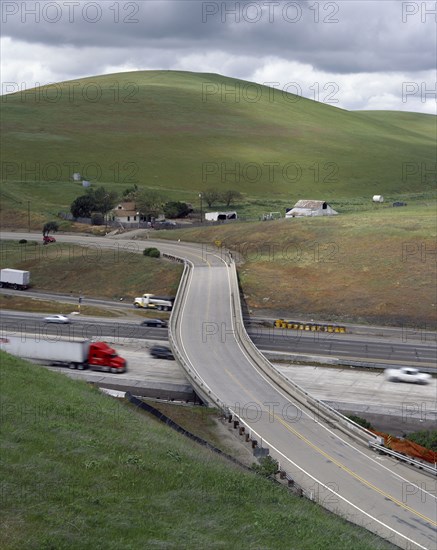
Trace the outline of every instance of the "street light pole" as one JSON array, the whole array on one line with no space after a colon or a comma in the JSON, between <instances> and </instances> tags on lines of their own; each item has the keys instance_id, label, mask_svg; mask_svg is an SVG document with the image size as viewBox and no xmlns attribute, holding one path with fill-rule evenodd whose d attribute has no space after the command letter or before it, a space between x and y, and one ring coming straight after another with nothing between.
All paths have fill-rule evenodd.
<instances>
[{"instance_id":1,"label":"street light pole","mask_svg":"<svg viewBox=\"0 0 437 550\"><path fill-rule=\"evenodd\" d=\"M199 193L200 203L200 218L202 224L203 222L203 204L202 200L203 198L202 193Z\"/></svg>"},{"instance_id":2,"label":"street light pole","mask_svg":"<svg viewBox=\"0 0 437 550\"><path fill-rule=\"evenodd\" d=\"M30 202L28 199L27 203L28 203L27 207L28 206L27 210L28 218L28 233L30 233Z\"/></svg>"}]
</instances>

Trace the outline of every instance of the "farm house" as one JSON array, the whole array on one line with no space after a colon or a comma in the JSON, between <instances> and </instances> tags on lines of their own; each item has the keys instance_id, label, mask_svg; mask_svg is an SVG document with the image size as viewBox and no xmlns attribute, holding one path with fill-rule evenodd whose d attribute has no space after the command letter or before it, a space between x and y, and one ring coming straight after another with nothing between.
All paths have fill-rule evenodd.
<instances>
[{"instance_id":1,"label":"farm house","mask_svg":"<svg viewBox=\"0 0 437 550\"><path fill-rule=\"evenodd\" d=\"M335 215L339 214L325 201L319 200L299 200L294 206L294 207L286 212L286 218L289 218L301 216L318 216Z\"/></svg>"}]
</instances>

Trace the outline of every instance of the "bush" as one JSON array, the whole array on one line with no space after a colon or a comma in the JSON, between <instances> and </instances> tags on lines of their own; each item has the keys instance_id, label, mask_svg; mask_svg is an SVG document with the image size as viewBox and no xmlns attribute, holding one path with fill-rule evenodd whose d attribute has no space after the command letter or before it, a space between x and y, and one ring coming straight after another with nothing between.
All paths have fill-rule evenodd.
<instances>
[{"instance_id":1,"label":"bush","mask_svg":"<svg viewBox=\"0 0 437 550\"><path fill-rule=\"evenodd\" d=\"M420 445L437 453L437 430L425 430L423 431L415 432L408 435L407 439Z\"/></svg>"},{"instance_id":2,"label":"bush","mask_svg":"<svg viewBox=\"0 0 437 550\"><path fill-rule=\"evenodd\" d=\"M347 418L348 418L357 424L368 430L372 430L375 428L373 428L372 424L365 419L361 417L354 415L348 415Z\"/></svg>"},{"instance_id":3,"label":"bush","mask_svg":"<svg viewBox=\"0 0 437 550\"><path fill-rule=\"evenodd\" d=\"M19 244L25 244L27 243L27 239L21 239L17 242L19 242Z\"/></svg>"},{"instance_id":4,"label":"bush","mask_svg":"<svg viewBox=\"0 0 437 550\"><path fill-rule=\"evenodd\" d=\"M157 248L153 248L145 248L142 255L155 258L159 258L160 256L160 252Z\"/></svg>"},{"instance_id":5,"label":"bush","mask_svg":"<svg viewBox=\"0 0 437 550\"><path fill-rule=\"evenodd\" d=\"M166 203L163 208L166 218L170 219L186 217L190 212L191 209L189 207L185 202L178 202L172 201Z\"/></svg>"},{"instance_id":6,"label":"bush","mask_svg":"<svg viewBox=\"0 0 437 550\"><path fill-rule=\"evenodd\" d=\"M270 456L266 456L260 460L260 464L253 463L252 468L256 473L265 477L271 477L275 475L278 471L278 461L274 459Z\"/></svg>"}]
</instances>

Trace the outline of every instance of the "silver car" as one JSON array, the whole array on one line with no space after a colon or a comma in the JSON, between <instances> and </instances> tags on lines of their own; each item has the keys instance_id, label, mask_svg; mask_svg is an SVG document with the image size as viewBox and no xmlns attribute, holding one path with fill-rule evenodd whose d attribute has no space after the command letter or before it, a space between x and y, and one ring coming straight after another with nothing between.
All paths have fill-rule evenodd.
<instances>
[{"instance_id":1,"label":"silver car","mask_svg":"<svg viewBox=\"0 0 437 550\"><path fill-rule=\"evenodd\" d=\"M66 324L71 323L71 319L66 316L61 314L54 314L56 315L52 315L44 317L44 321L47 323L55 323Z\"/></svg>"}]
</instances>

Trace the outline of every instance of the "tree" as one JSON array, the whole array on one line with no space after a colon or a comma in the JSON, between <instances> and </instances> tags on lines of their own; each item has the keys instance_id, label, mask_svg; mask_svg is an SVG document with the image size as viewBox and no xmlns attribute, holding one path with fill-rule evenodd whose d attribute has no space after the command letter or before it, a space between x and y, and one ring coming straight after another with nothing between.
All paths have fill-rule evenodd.
<instances>
[{"instance_id":1,"label":"tree","mask_svg":"<svg viewBox=\"0 0 437 550\"><path fill-rule=\"evenodd\" d=\"M117 203L118 195L117 193L112 191L110 192L106 190L103 186L101 186L94 190L89 190L89 195L94 199L95 205L94 210L101 213L105 216L108 212L112 210Z\"/></svg>"},{"instance_id":2,"label":"tree","mask_svg":"<svg viewBox=\"0 0 437 550\"><path fill-rule=\"evenodd\" d=\"M163 207L164 215L165 213L166 218L181 218L187 216L190 212L190 207L184 202L180 202L170 201L165 203Z\"/></svg>"},{"instance_id":3,"label":"tree","mask_svg":"<svg viewBox=\"0 0 437 550\"><path fill-rule=\"evenodd\" d=\"M129 188L125 189L122 194L122 198L125 200L135 200L138 193L138 188L137 184L134 184L134 186Z\"/></svg>"},{"instance_id":4,"label":"tree","mask_svg":"<svg viewBox=\"0 0 437 550\"><path fill-rule=\"evenodd\" d=\"M74 218L85 217L90 217L92 212L96 210L96 205L93 194L87 194L78 197L74 200L70 207L70 211Z\"/></svg>"},{"instance_id":5,"label":"tree","mask_svg":"<svg viewBox=\"0 0 437 550\"><path fill-rule=\"evenodd\" d=\"M205 190L202 194L202 198L204 199L210 209L220 198L220 193L217 189L213 189L212 188Z\"/></svg>"},{"instance_id":6,"label":"tree","mask_svg":"<svg viewBox=\"0 0 437 550\"><path fill-rule=\"evenodd\" d=\"M221 198L228 208L231 204L231 203L242 198L242 194L238 191L236 190L230 189L225 191L221 194Z\"/></svg>"},{"instance_id":7,"label":"tree","mask_svg":"<svg viewBox=\"0 0 437 550\"><path fill-rule=\"evenodd\" d=\"M157 218L163 211L164 198L158 193L155 191L143 190L138 193L136 199L136 208L144 218L149 219L152 217Z\"/></svg>"},{"instance_id":8,"label":"tree","mask_svg":"<svg viewBox=\"0 0 437 550\"><path fill-rule=\"evenodd\" d=\"M48 236L50 232L53 232L54 233L58 231L59 227L58 223L53 221L52 221L44 224L43 231L43 236Z\"/></svg>"}]
</instances>

